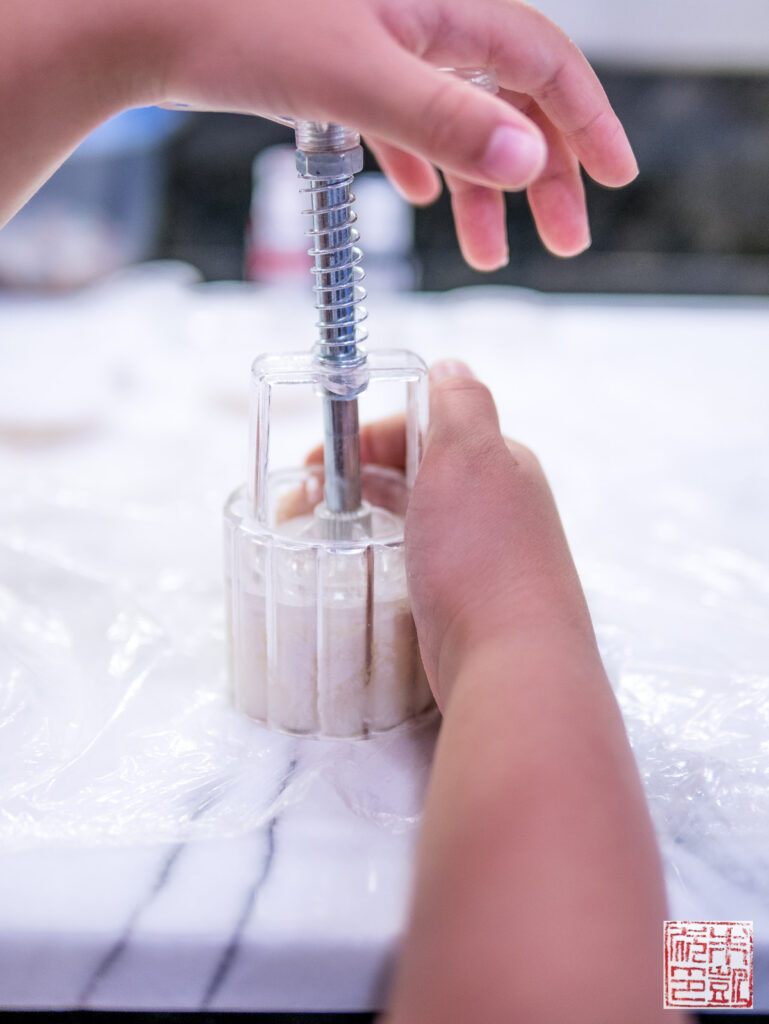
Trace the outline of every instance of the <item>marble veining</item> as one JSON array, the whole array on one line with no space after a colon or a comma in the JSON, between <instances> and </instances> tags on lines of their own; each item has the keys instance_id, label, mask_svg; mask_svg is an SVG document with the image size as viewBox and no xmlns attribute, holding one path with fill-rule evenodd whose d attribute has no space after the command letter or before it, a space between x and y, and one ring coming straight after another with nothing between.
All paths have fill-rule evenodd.
<instances>
[{"instance_id":1,"label":"marble veining","mask_svg":"<svg viewBox=\"0 0 769 1024\"><path fill-rule=\"evenodd\" d=\"M185 848L185 844L181 843L172 847L170 853L165 857L158 874L145 898L140 901L132 911L121 934L94 969L80 993L78 999L78 1005L89 1006L92 1002L94 992L124 952L131 940L135 925L147 907L167 883L175 865Z\"/></svg>"},{"instance_id":2,"label":"marble veining","mask_svg":"<svg viewBox=\"0 0 769 1024\"><path fill-rule=\"evenodd\" d=\"M252 913L262 887L266 881L273 863L276 846L276 833L279 817L276 813L268 822L266 828L266 851L258 872L244 899L242 912L233 931L231 938L223 952L214 972L206 988L201 1004L201 1009L209 1008L223 984L230 969L239 951L242 933ZM293 758L282 781L277 797L281 795L290 781L297 766L298 758Z\"/></svg>"}]
</instances>

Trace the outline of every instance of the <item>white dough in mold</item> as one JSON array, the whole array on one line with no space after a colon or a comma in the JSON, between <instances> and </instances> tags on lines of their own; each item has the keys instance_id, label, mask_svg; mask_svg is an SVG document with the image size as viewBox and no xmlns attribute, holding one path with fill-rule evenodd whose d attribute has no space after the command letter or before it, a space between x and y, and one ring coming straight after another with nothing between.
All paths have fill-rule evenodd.
<instances>
[{"instance_id":1,"label":"white dough in mold","mask_svg":"<svg viewBox=\"0 0 769 1024\"><path fill-rule=\"evenodd\" d=\"M419 653L406 585L402 518L375 507L372 519L373 543L330 545L312 543L320 539L322 528L313 514L292 519L272 530L272 544L241 549L252 564L239 566L241 583L238 613L240 643L234 650L237 705L248 714L276 728L294 732L349 737L390 728L428 707L432 700Z\"/></svg>"}]
</instances>

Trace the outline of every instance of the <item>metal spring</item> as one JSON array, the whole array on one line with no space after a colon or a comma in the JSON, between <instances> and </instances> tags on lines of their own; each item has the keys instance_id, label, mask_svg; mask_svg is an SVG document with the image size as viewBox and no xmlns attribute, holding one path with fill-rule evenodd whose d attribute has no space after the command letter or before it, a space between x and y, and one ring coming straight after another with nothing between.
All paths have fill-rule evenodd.
<instances>
[{"instance_id":1,"label":"metal spring","mask_svg":"<svg viewBox=\"0 0 769 1024\"><path fill-rule=\"evenodd\" d=\"M320 358L338 363L357 362L362 356L357 347L364 342L368 334L365 323L368 313L362 303L367 295L362 283L364 271L361 266L362 252L358 245L359 234L354 225L357 218L352 206L355 197L350 188L354 176L348 175L331 180L303 178L300 191L309 195L312 206L303 212L311 217L312 225L306 234L313 239L313 246L307 251L313 258L315 306L319 315L315 325L318 330L318 347Z\"/></svg>"}]
</instances>

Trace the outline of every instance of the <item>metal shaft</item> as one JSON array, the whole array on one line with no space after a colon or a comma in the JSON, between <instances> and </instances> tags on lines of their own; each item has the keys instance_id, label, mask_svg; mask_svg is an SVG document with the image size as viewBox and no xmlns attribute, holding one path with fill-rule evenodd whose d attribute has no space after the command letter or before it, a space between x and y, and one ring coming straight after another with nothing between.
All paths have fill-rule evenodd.
<instances>
[{"instance_id":1,"label":"metal shaft","mask_svg":"<svg viewBox=\"0 0 769 1024\"><path fill-rule=\"evenodd\" d=\"M327 510L335 513L356 512L361 506L361 482L358 404L357 399L343 400L324 397L324 443L325 477L324 497Z\"/></svg>"}]
</instances>

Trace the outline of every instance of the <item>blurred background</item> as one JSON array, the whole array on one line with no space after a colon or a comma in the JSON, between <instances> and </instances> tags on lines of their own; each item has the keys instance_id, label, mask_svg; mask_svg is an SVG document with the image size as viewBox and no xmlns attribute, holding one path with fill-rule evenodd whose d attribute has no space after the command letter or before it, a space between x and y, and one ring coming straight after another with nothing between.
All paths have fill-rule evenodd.
<instances>
[{"instance_id":1,"label":"blurred background","mask_svg":"<svg viewBox=\"0 0 769 1024\"><path fill-rule=\"evenodd\" d=\"M356 185L370 287L442 290L478 282L514 284L549 291L765 295L769 291L769 4L764 0L673 0L653 8L596 0L540 0L539 6L573 37L595 66L635 148L642 174L632 186L615 192L587 183L594 246L576 260L563 260L547 255L537 240L524 196L510 195L507 202L511 255L509 267L488 277L469 270L458 254L447 196L430 208L410 211L376 174L362 175ZM258 118L148 110L125 113L90 137L44 189L0 234L0 279L4 288L57 290L75 287L134 261L159 257L192 262L208 280L249 278L274 283L304 278L306 263L291 154L293 132ZM375 161L367 155L367 172L376 172Z\"/></svg>"}]
</instances>

